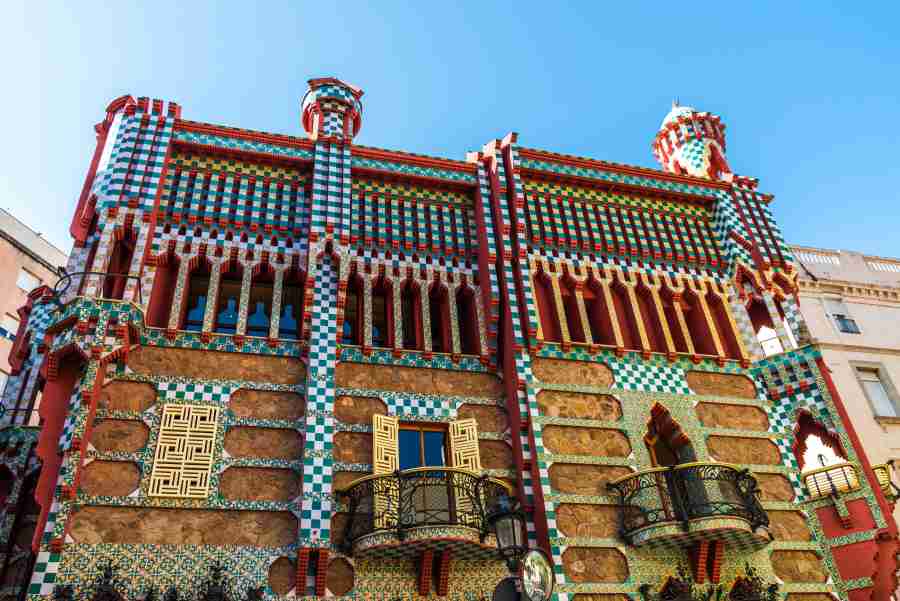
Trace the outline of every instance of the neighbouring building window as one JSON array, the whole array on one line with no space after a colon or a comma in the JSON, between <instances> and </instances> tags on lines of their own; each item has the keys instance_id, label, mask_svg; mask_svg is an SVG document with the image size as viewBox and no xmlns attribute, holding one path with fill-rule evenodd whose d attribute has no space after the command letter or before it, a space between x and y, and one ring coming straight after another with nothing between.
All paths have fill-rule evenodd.
<instances>
[{"instance_id":1,"label":"neighbouring building window","mask_svg":"<svg viewBox=\"0 0 900 601\"><path fill-rule=\"evenodd\" d=\"M855 334L860 334L861 332L855 321L850 315L848 308L841 300L835 299L825 299L825 304L826 312L830 315L839 331L844 333Z\"/></svg>"},{"instance_id":2,"label":"neighbouring building window","mask_svg":"<svg viewBox=\"0 0 900 601\"><path fill-rule=\"evenodd\" d=\"M882 371L875 367L857 367L856 372L860 383L877 417L896 417L900 416L900 412L898 412L897 404L888 391L888 387L882 377Z\"/></svg>"},{"instance_id":3,"label":"neighbouring building window","mask_svg":"<svg viewBox=\"0 0 900 601\"><path fill-rule=\"evenodd\" d=\"M14 339L18 330L19 324L19 320L14 316L8 313L3 316L3 318L0 322L0 327L5 331L0 334L10 339Z\"/></svg>"},{"instance_id":4,"label":"neighbouring building window","mask_svg":"<svg viewBox=\"0 0 900 601\"><path fill-rule=\"evenodd\" d=\"M18 271L19 273L17 279L17 286L25 292L30 292L41 284L42 282L40 278L23 268Z\"/></svg>"}]
</instances>

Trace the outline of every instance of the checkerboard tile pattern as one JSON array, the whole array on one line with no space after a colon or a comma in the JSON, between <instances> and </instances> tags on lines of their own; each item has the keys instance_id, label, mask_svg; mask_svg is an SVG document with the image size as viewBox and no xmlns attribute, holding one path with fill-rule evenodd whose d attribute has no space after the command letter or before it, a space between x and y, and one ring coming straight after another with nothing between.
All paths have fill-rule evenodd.
<instances>
[{"instance_id":1,"label":"checkerboard tile pattern","mask_svg":"<svg viewBox=\"0 0 900 601\"><path fill-rule=\"evenodd\" d=\"M691 394L684 370L679 367L662 364L658 365L646 362L615 361L609 365L613 371L617 388L631 391L652 392L675 394Z\"/></svg>"},{"instance_id":2,"label":"checkerboard tile pattern","mask_svg":"<svg viewBox=\"0 0 900 601\"><path fill-rule=\"evenodd\" d=\"M166 381L158 384L158 389L164 400L168 402L190 401L221 405L227 405L231 391L230 387L217 384L209 383L174 381Z\"/></svg>"},{"instance_id":3,"label":"checkerboard tile pattern","mask_svg":"<svg viewBox=\"0 0 900 601\"><path fill-rule=\"evenodd\" d=\"M716 190L699 185L674 182L641 175L625 175L610 171L605 171L598 168L578 167L567 165L563 162L559 163L529 158L523 158L521 165L523 169L532 169L556 173L564 173L603 181L614 182L636 185L657 190L683 192L699 196L715 197Z\"/></svg>"},{"instance_id":4,"label":"checkerboard tile pattern","mask_svg":"<svg viewBox=\"0 0 900 601\"><path fill-rule=\"evenodd\" d=\"M60 510L60 502L54 497L45 527L40 550L37 557L30 585L27 594L36 594L44 596L51 594L56 583L62 557L61 553L50 551L47 545L55 529Z\"/></svg>"},{"instance_id":5,"label":"checkerboard tile pattern","mask_svg":"<svg viewBox=\"0 0 900 601\"><path fill-rule=\"evenodd\" d=\"M304 493L301 505L300 524L301 534L308 544L328 544L332 503L322 495L331 493L332 453L334 427L333 409L335 396L334 375L336 357L337 311L332 300L337 291L337 274L327 258L319 264L313 301L313 314L311 329L307 393L308 414L306 420L304 455Z\"/></svg>"}]
</instances>

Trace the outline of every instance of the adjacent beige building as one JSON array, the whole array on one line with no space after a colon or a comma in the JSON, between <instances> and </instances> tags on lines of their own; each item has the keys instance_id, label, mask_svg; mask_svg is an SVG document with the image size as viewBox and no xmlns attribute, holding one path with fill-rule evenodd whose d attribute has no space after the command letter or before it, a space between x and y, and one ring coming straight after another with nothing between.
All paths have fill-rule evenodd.
<instances>
[{"instance_id":1,"label":"adjacent beige building","mask_svg":"<svg viewBox=\"0 0 900 601\"><path fill-rule=\"evenodd\" d=\"M26 303L28 293L41 284L55 285L59 268L66 265L67 255L26 225L4 210L0 208L0 356L7 357L12 346L19 324L17 309ZM9 371L8 364L4 361L0 367L0 392L5 386Z\"/></svg>"},{"instance_id":2,"label":"adjacent beige building","mask_svg":"<svg viewBox=\"0 0 900 601\"><path fill-rule=\"evenodd\" d=\"M897 465L889 472L895 482L900 482L900 260L865 255L850 251L841 251L794 246L799 275L800 307L809 329L809 335L819 346L855 428L873 465L897 461ZM894 516L900 521L900 503Z\"/></svg>"}]
</instances>

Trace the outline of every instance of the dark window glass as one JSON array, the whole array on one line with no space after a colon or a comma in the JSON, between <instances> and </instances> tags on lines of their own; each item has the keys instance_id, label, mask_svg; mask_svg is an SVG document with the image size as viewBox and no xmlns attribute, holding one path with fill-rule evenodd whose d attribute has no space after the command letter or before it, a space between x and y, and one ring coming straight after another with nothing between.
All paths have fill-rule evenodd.
<instances>
[{"instance_id":1,"label":"dark window glass","mask_svg":"<svg viewBox=\"0 0 900 601\"><path fill-rule=\"evenodd\" d=\"M399 466L401 470L411 469L422 465L421 459L420 432L417 430L400 429L399 434Z\"/></svg>"},{"instance_id":2,"label":"dark window glass","mask_svg":"<svg viewBox=\"0 0 900 601\"><path fill-rule=\"evenodd\" d=\"M290 303L283 306L279 324L279 338L297 340L298 324L297 320L295 317L295 308L293 304Z\"/></svg>"},{"instance_id":3,"label":"dark window glass","mask_svg":"<svg viewBox=\"0 0 900 601\"><path fill-rule=\"evenodd\" d=\"M441 430L426 429L412 426L414 427L402 427L399 432L399 468L403 470L420 467L441 466L446 465L446 432Z\"/></svg>"},{"instance_id":4,"label":"dark window glass","mask_svg":"<svg viewBox=\"0 0 900 601\"><path fill-rule=\"evenodd\" d=\"M445 433L442 431L424 431L423 436L424 447L423 452L425 461L424 466L441 466L445 465Z\"/></svg>"},{"instance_id":5,"label":"dark window glass","mask_svg":"<svg viewBox=\"0 0 900 601\"><path fill-rule=\"evenodd\" d=\"M372 301L373 312L372 323L372 345L375 347L387 347L387 303L386 295L382 294L376 295L373 292Z\"/></svg>"},{"instance_id":6,"label":"dark window glass","mask_svg":"<svg viewBox=\"0 0 900 601\"><path fill-rule=\"evenodd\" d=\"M203 322L207 301L208 276L191 277L190 292L188 300L188 309L185 321L185 330L198 332L202 330Z\"/></svg>"},{"instance_id":7,"label":"dark window glass","mask_svg":"<svg viewBox=\"0 0 900 601\"><path fill-rule=\"evenodd\" d=\"M248 316L247 329L249 336L264 337L268 336L270 322L268 313L270 309L264 301L256 301L253 313Z\"/></svg>"},{"instance_id":8,"label":"dark window glass","mask_svg":"<svg viewBox=\"0 0 900 601\"><path fill-rule=\"evenodd\" d=\"M860 334L861 332L856 323L853 319L844 315L836 314L834 316L839 330L844 333L856 334Z\"/></svg>"}]
</instances>

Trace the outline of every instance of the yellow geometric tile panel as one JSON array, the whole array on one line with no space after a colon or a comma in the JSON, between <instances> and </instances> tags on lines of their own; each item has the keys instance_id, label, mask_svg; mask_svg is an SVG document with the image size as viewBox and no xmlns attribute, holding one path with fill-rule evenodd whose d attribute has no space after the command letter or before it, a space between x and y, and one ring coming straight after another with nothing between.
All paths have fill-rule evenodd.
<instances>
[{"instance_id":1,"label":"yellow geometric tile panel","mask_svg":"<svg viewBox=\"0 0 900 601\"><path fill-rule=\"evenodd\" d=\"M231 158L210 155L206 155L174 151L172 159L172 164L183 169L197 169L254 176L262 178L267 177L291 181L301 178L304 172L298 169L284 166L266 163L253 163Z\"/></svg>"},{"instance_id":2,"label":"yellow geometric tile panel","mask_svg":"<svg viewBox=\"0 0 900 601\"><path fill-rule=\"evenodd\" d=\"M478 439L477 421L473 418L450 422L449 432L452 466L477 472L481 472L481 468Z\"/></svg>"},{"instance_id":3,"label":"yellow geometric tile panel","mask_svg":"<svg viewBox=\"0 0 900 601\"><path fill-rule=\"evenodd\" d=\"M428 202L447 203L457 205L471 205L473 201L472 195L468 193L442 189L435 187L397 182L393 182L357 177L352 181L352 190L355 197L361 194L385 194L420 202Z\"/></svg>"},{"instance_id":4,"label":"yellow geometric tile panel","mask_svg":"<svg viewBox=\"0 0 900 601\"><path fill-rule=\"evenodd\" d=\"M528 196L537 195L546 195L580 199L599 203L658 210L681 214L686 214L706 219L712 218L711 211L706 207L678 201L636 196L632 194L618 193L594 189L527 179L523 181L523 186Z\"/></svg>"},{"instance_id":5,"label":"yellow geometric tile panel","mask_svg":"<svg viewBox=\"0 0 900 601\"><path fill-rule=\"evenodd\" d=\"M209 406L166 404L163 408L162 418L148 494L156 497L205 499L208 495L210 478L220 409Z\"/></svg>"},{"instance_id":6,"label":"yellow geometric tile panel","mask_svg":"<svg viewBox=\"0 0 900 601\"><path fill-rule=\"evenodd\" d=\"M373 473L378 474L391 474L399 468L399 420L395 417L374 414L373 419Z\"/></svg>"}]
</instances>

